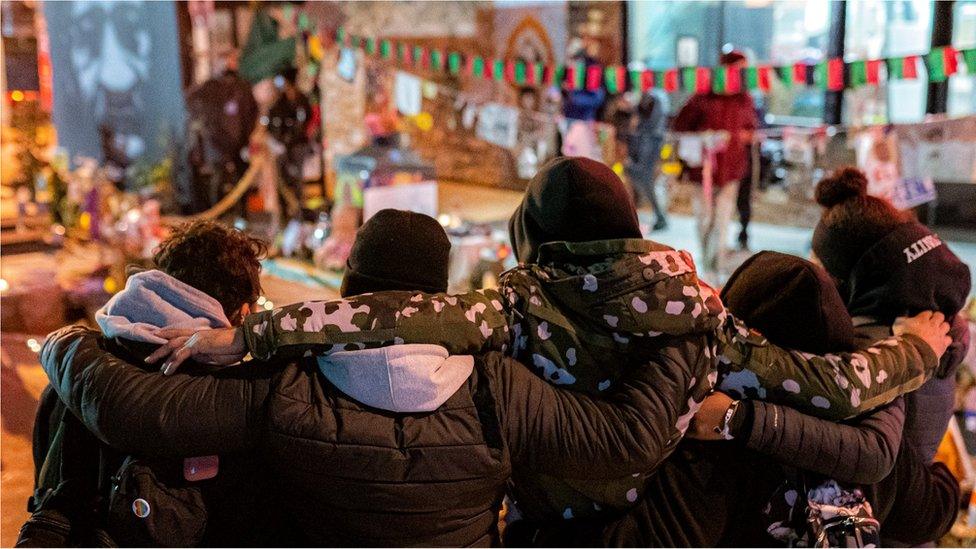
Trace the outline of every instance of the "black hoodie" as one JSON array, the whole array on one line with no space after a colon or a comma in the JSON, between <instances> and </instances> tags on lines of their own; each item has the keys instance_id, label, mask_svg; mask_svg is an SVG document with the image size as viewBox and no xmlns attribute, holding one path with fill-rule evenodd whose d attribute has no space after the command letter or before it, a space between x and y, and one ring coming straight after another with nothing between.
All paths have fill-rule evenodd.
<instances>
[{"instance_id":1,"label":"black hoodie","mask_svg":"<svg viewBox=\"0 0 976 549\"><path fill-rule=\"evenodd\" d=\"M851 316L871 319L871 323L891 325L898 316L914 315L927 310L941 311L952 325L953 344L944 356L937 377L948 377L965 355L968 348L968 333L964 322L954 321L964 306L971 290L971 277L969 268L927 227L916 221L911 221L897 227L867 250L858 260L842 288Z\"/></svg>"}]
</instances>

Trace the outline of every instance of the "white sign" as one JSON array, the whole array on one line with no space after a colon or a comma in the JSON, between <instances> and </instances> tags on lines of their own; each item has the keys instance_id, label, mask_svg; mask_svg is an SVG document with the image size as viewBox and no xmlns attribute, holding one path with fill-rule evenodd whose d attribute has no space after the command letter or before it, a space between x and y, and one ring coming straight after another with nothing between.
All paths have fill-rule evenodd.
<instances>
[{"instance_id":1,"label":"white sign","mask_svg":"<svg viewBox=\"0 0 976 549\"><path fill-rule=\"evenodd\" d=\"M422 108L422 80L415 76L404 72L397 72L395 77L394 90L395 103L398 111L405 116L415 116L421 112Z\"/></svg>"},{"instance_id":2,"label":"white sign","mask_svg":"<svg viewBox=\"0 0 976 549\"><path fill-rule=\"evenodd\" d=\"M363 222L379 211L388 208L411 211L428 215L435 218L438 213L438 187L435 181L405 184L364 188L363 195Z\"/></svg>"},{"instance_id":3,"label":"white sign","mask_svg":"<svg viewBox=\"0 0 976 549\"><path fill-rule=\"evenodd\" d=\"M516 109L500 104L490 103L481 107L477 123L476 134L479 138L499 146L509 149L514 148L517 142L518 120L519 113Z\"/></svg>"}]
</instances>

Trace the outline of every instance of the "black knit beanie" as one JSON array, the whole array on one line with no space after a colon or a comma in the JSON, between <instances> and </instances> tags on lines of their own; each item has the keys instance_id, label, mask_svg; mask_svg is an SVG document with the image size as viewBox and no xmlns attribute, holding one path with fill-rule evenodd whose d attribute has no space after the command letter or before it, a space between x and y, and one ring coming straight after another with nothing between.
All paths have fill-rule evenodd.
<instances>
[{"instance_id":1,"label":"black knit beanie","mask_svg":"<svg viewBox=\"0 0 976 549\"><path fill-rule=\"evenodd\" d=\"M436 220L426 215L407 211L384 209L372 216L358 231L348 261L340 292L343 297L370 292L398 290L421 291L432 293L446 292L448 283L450 243L444 230Z\"/></svg>"},{"instance_id":2,"label":"black knit beanie","mask_svg":"<svg viewBox=\"0 0 976 549\"><path fill-rule=\"evenodd\" d=\"M544 165L529 184L522 202L512 216L509 226L512 244L519 262L531 263L537 260L539 247L544 243L557 241L580 242L611 239L642 238L636 211L631 196L618 176L607 165L582 157L559 157Z\"/></svg>"},{"instance_id":3,"label":"black knit beanie","mask_svg":"<svg viewBox=\"0 0 976 549\"><path fill-rule=\"evenodd\" d=\"M816 189L816 199L825 209L813 233L812 249L827 271L840 281L846 281L862 255L875 244L897 227L911 219L911 215L896 209L886 200L867 194L867 179L861 171L848 167L840 170L832 176L822 179Z\"/></svg>"},{"instance_id":4,"label":"black knit beanie","mask_svg":"<svg viewBox=\"0 0 976 549\"><path fill-rule=\"evenodd\" d=\"M761 333L775 345L816 354L854 350L855 343L853 323L842 298L830 277L823 269L799 257L765 250L749 258L733 273L721 292L721 299L733 315Z\"/></svg>"}]
</instances>

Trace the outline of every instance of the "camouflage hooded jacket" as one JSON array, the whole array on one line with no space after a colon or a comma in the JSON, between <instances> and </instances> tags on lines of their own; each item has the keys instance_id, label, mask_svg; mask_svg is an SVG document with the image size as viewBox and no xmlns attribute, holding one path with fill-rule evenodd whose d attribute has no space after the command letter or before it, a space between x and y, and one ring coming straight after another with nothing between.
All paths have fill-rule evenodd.
<instances>
[{"instance_id":1,"label":"camouflage hooded jacket","mask_svg":"<svg viewBox=\"0 0 976 549\"><path fill-rule=\"evenodd\" d=\"M715 291L698 280L689 254L646 240L628 239L577 243L555 242L541 246L538 264L522 265L501 277L499 291L487 290L454 296L411 292L385 292L326 302L310 301L248 316L243 330L251 355L263 359L405 343L442 344L451 354L476 354L497 349L520 360L550 382L594 395L611 389L629 367L648 365L654 358L669 360L669 339L699 337L701 352L694 364L685 364L696 380L691 387L662 387L660 424L670 452L675 447L702 399L717 381L720 389L737 397L764 399L827 419L840 420L861 414L920 386L936 366L936 358L927 344L915 337L891 338L861 352L818 356L777 348L726 313ZM610 483L545 477L529 471L516 471L512 495L529 519L589 516L605 507L621 508L636 500L644 479L638 476Z\"/></svg>"}]
</instances>

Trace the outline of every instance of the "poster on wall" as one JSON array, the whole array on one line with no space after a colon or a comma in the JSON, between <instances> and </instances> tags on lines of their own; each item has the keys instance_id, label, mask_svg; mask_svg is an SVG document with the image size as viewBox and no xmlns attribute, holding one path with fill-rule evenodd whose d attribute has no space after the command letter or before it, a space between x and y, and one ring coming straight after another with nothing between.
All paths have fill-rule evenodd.
<instances>
[{"instance_id":1,"label":"poster on wall","mask_svg":"<svg viewBox=\"0 0 976 549\"><path fill-rule=\"evenodd\" d=\"M907 178L922 178L927 177L939 182L948 183L976 183L976 117L965 118L927 123L895 126L894 132L898 137L902 171Z\"/></svg>"},{"instance_id":2,"label":"poster on wall","mask_svg":"<svg viewBox=\"0 0 976 549\"><path fill-rule=\"evenodd\" d=\"M183 134L184 110L175 3L142 1L120 2L104 2L93 0L77 0L70 2L45 2L43 6L49 34L54 93L53 119L57 128L59 144L67 150L71 158L88 157L103 159L111 155L116 163L127 165L144 160L156 161L165 154L172 141Z\"/></svg>"},{"instance_id":3,"label":"poster on wall","mask_svg":"<svg viewBox=\"0 0 976 549\"><path fill-rule=\"evenodd\" d=\"M481 139L507 149L513 149L517 143L519 114L519 110L500 104L490 103L483 106L480 110L477 122L476 134Z\"/></svg>"}]
</instances>

